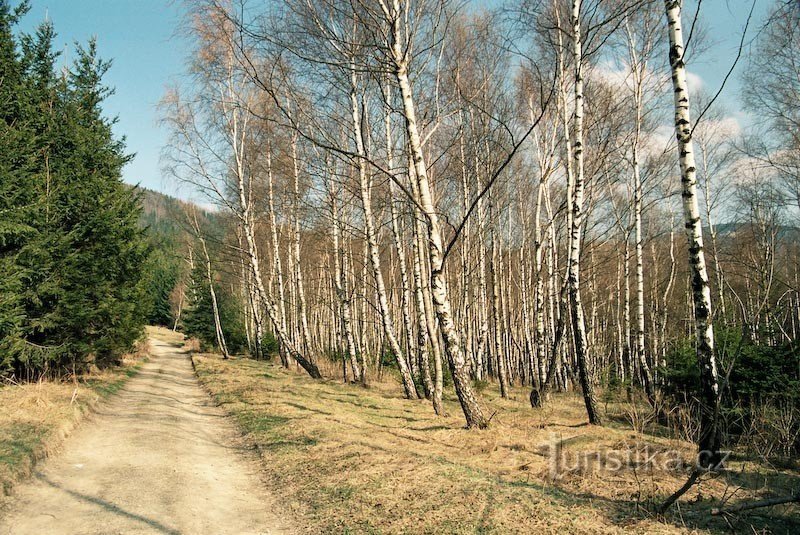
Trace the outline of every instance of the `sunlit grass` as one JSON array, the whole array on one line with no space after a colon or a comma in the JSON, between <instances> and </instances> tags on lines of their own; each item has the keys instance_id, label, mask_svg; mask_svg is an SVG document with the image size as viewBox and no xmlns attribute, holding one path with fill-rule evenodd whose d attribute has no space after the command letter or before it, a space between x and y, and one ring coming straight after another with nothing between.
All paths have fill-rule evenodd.
<instances>
[{"instance_id":1,"label":"sunlit grass","mask_svg":"<svg viewBox=\"0 0 800 535\"><path fill-rule=\"evenodd\" d=\"M526 389L514 388L511 400L500 399L493 385L485 386L482 396L493 423L487 431L464 430L458 401L451 395L444 401L450 416L437 418L426 401L409 401L400 397L400 388L394 382L374 383L367 389L330 380L318 382L270 363L243 359L224 361L214 356L195 356L196 369L202 381L259 449L273 487L299 517L307 530L318 532L367 533L619 533L623 532L656 533L714 532L727 524L707 513L737 477L758 474L778 492L800 481L798 474L772 471L754 462L739 462L731 466L732 474L706 481L686 495L679 512L662 521L652 513L652 507L684 482L685 472L630 469L609 473L589 468L569 472L554 481L551 477L547 445L558 440L564 450L575 453L633 451L646 447L658 451L675 450L689 462L695 453L693 444L669 438L666 433L638 434L619 416L625 412L624 403L606 403L607 414L616 418L608 427L587 426L581 399L573 394L556 395L544 410L529 409ZM753 525L797 528L796 509L785 508ZM765 490L745 488L734 499L745 499Z\"/></svg>"}]
</instances>

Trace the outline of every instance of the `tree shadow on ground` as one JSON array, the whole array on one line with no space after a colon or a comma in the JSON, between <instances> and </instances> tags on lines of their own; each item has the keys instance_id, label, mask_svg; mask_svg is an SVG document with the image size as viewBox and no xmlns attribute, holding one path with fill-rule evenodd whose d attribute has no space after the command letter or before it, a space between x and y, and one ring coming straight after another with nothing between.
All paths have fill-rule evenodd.
<instances>
[{"instance_id":1,"label":"tree shadow on ground","mask_svg":"<svg viewBox=\"0 0 800 535\"><path fill-rule=\"evenodd\" d=\"M181 535L180 531L172 528L153 519L126 510L112 503L97 497L84 494L68 488L56 482L49 479L39 472L36 476L38 480L71 496L79 500L96 505L104 510L129 519L137 521L160 533L168 535Z\"/></svg>"}]
</instances>

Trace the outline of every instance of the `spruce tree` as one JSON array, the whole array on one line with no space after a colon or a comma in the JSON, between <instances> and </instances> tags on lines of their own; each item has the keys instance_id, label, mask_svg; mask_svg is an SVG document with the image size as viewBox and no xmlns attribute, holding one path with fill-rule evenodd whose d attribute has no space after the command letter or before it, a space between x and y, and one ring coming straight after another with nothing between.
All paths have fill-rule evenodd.
<instances>
[{"instance_id":1,"label":"spruce tree","mask_svg":"<svg viewBox=\"0 0 800 535\"><path fill-rule=\"evenodd\" d=\"M211 348L217 344L212 304L205 267L198 261L191 273L187 293L189 300L188 306L183 320L183 330L186 335L199 339L205 347ZM246 336L244 330L244 324L236 305L236 298L215 281L214 285L223 333L229 350L234 353L241 351L247 347Z\"/></svg>"},{"instance_id":2,"label":"spruce tree","mask_svg":"<svg viewBox=\"0 0 800 535\"><path fill-rule=\"evenodd\" d=\"M19 261L27 241L36 235L37 201L34 184L28 179L33 167L33 131L28 127L29 117L25 112L29 95L23 79L23 67L14 33L14 29L19 19L27 10L27 2L14 9L4 0L0 0L0 272L0 368L0 372L13 366L15 356L23 353L27 347L24 340L25 313L23 299L23 291L27 274Z\"/></svg>"},{"instance_id":3,"label":"spruce tree","mask_svg":"<svg viewBox=\"0 0 800 535\"><path fill-rule=\"evenodd\" d=\"M12 373L23 378L84 368L89 364L109 362L128 349L142 333L146 309L141 271L149 250L138 222L141 211L138 192L122 182L122 169L131 157L125 153L124 141L116 138L112 130L114 121L103 117L102 103L112 93L101 81L110 64L99 59L95 41L77 50L77 59L69 71L61 75L54 66L59 53L53 51L54 30L50 23L42 24L34 35L15 38L14 27L27 5L12 10L6 1L0 0L0 181L0 329L0 373Z\"/></svg>"}]
</instances>

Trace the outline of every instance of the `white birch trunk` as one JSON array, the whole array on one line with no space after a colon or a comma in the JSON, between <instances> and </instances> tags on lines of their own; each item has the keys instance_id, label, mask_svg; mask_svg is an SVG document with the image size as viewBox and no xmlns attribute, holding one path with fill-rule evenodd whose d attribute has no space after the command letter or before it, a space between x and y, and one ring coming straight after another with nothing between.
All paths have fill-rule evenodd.
<instances>
[{"instance_id":1,"label":"white birch trunk","mask_svg":"<svg viewBox=\"0 0 800 535\"><path fill-rule=\"evenodd\" d=\"M291 149L293 165L293 211L294 225L293 248L295 271L295 282L297 289L298 313L300 321L300 328L302 336L302 347L304 352L308 354L312 351L312 342L308 324L307 309L304 280L302 271L301 252L300 207L300 197L299 180L300 176L297 151L297 134L292 134L291 145Z\"/></svg>"},{"instance_id":2,"label":"white birch trunk","mask_svg":"<svg viewBox=\"0 0 800 535\"><path fill-rule=\"evenodd\" d=\"M287 331L286 320L287 322L285 305L286 301L283 271L280 252L278 230L274 198L274 180L272 167L271 144L268 140L266 151L266 161L268 184L268 209L270 220L270 234L273 258L272 267L273 278L276 280L278 295L278 310L277 310L279 325L283 331ZM284 367L289 367L289 361L282 345L279 349L281 361Z\"/></svg>"},{"instance_id":3,"label":"white birch trunk","mask_svg":"<svg viewBox=\"0 0 800 535\"><path fill-rule=\"evenodd\" d=\"M431 275L431 294L442 334L455 389L465 416L467 427L484 428L488 426L488 422L478 401L469 378L467 364L460 344L461 338L454 323L444 272L444 247L438 215L434 203L418 127L412 89L408 76L408 66L407 47L403 46L400 23L402 13L399 0L392 0L392 13L387 13L392 26L390 38L392 42L390 51L395 68L395 74L401 93L409 145L411 151L420 198L420 207L427 220L428 239Z\"/></svg>"},{"instance_id":4,"label":"white birch trunk","mask_svg":"<svg viewBox=\"0 0 800 535\"><path fill-rule=\"evenodd\" d=\"M676 136L678 144L685 228L689 251L689 260L698 362L700 367L701 389L701 418L698 444L701 454L699 459L703 467L712 467L718 463L721 438L717 420L719 392L718 374L714 351L714 336L711 311L711 294L703 246L703 238L697 194L696 165L693 149L689 94L686 67L684 61L684 43L681 22L682 0L665 0L665 7L670 45L669 58L672 74L675 113L674 117Z\"/></svg>"},{"instance_id":5,"label":"white birch trunk","mask_svg":"<svg viewBox=\"0 0 800 535\"><path fill-rule=\"evenodd\" d=\"M371 193L368 174L365 149L358 101L356 93L357 81L355 72L351 72L351 79L352 85L350 94L354 136L358 155L358 172L362 205L364 213L364 223L367 242L367 250L374 280L375 280L377 297L383 330L387 342L395 357L401 377L406 397L410 399L415 399L419 397L408 365L397 338L396 333L389 306L384 278L382 272L372 208Z\"/></svg>"},{"instance_id":6,"label":"white birch trunk","mask_svg":"<svg viewBox=\"0 0 800 535\"><path fill-rule=\"evenodd\" d=\"M341 323L354 381L365 382L365 375L358 361L358 354L352 328L352 316L350 300L346 284L345 276L346 272L343 268L342 263L346 257L343 252L340 243L340 221L335 194L332 194L331 211L332 209L333 231L334 277L335 289L340 302L342 313Z\"/></svg>"},{"instance_id":7,"label":"white birch trunk","mask_svg":"<svg viewBox=\"0 0 800 535\"><path fill-rule=\"evenodd\" d=\"M588 367L588 344L580 285L581 236L583 225L584 179L583 113L584 109L582 40L580 19L581 0L572 0L573 51L575 75L574 145L575 181L572 203L572 214L568 280L571 305L575 351L579 375L588 417L591 424L600 425L601 421Z\"/></svg>"}]
</instances>

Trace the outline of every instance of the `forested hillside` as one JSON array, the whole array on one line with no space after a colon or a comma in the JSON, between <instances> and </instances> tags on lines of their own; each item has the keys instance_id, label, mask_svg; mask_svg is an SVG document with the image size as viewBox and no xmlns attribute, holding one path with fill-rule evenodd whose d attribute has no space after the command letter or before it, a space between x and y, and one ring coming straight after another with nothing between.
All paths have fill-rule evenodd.
<instances>
[{"instance_id":1,"label":"forested hillside","mask_svg":"<svg viewBox=\"0 0 800 535\"><path fill-rule=\"evenodd\" d=\"M146 321L152 325L160 325L183 331L211 345L216 342L213 306L218 306L223 319L222 328L227 332L235 350L241 349L242 320L236 316L234 306L226 288L222 288L216 268L211 270L217 304L210 302L208 266L202 256L195 257L196 225L203 228L204 236L211 236L204 247L219 251L219 245L213 238L224 221L213 212L201 209L192 203L180 200L152 190L137 188L143 209L138 224L145 230L150 253L143 269L143 283L145 290Z\"/></svg>"}]
</instances>

